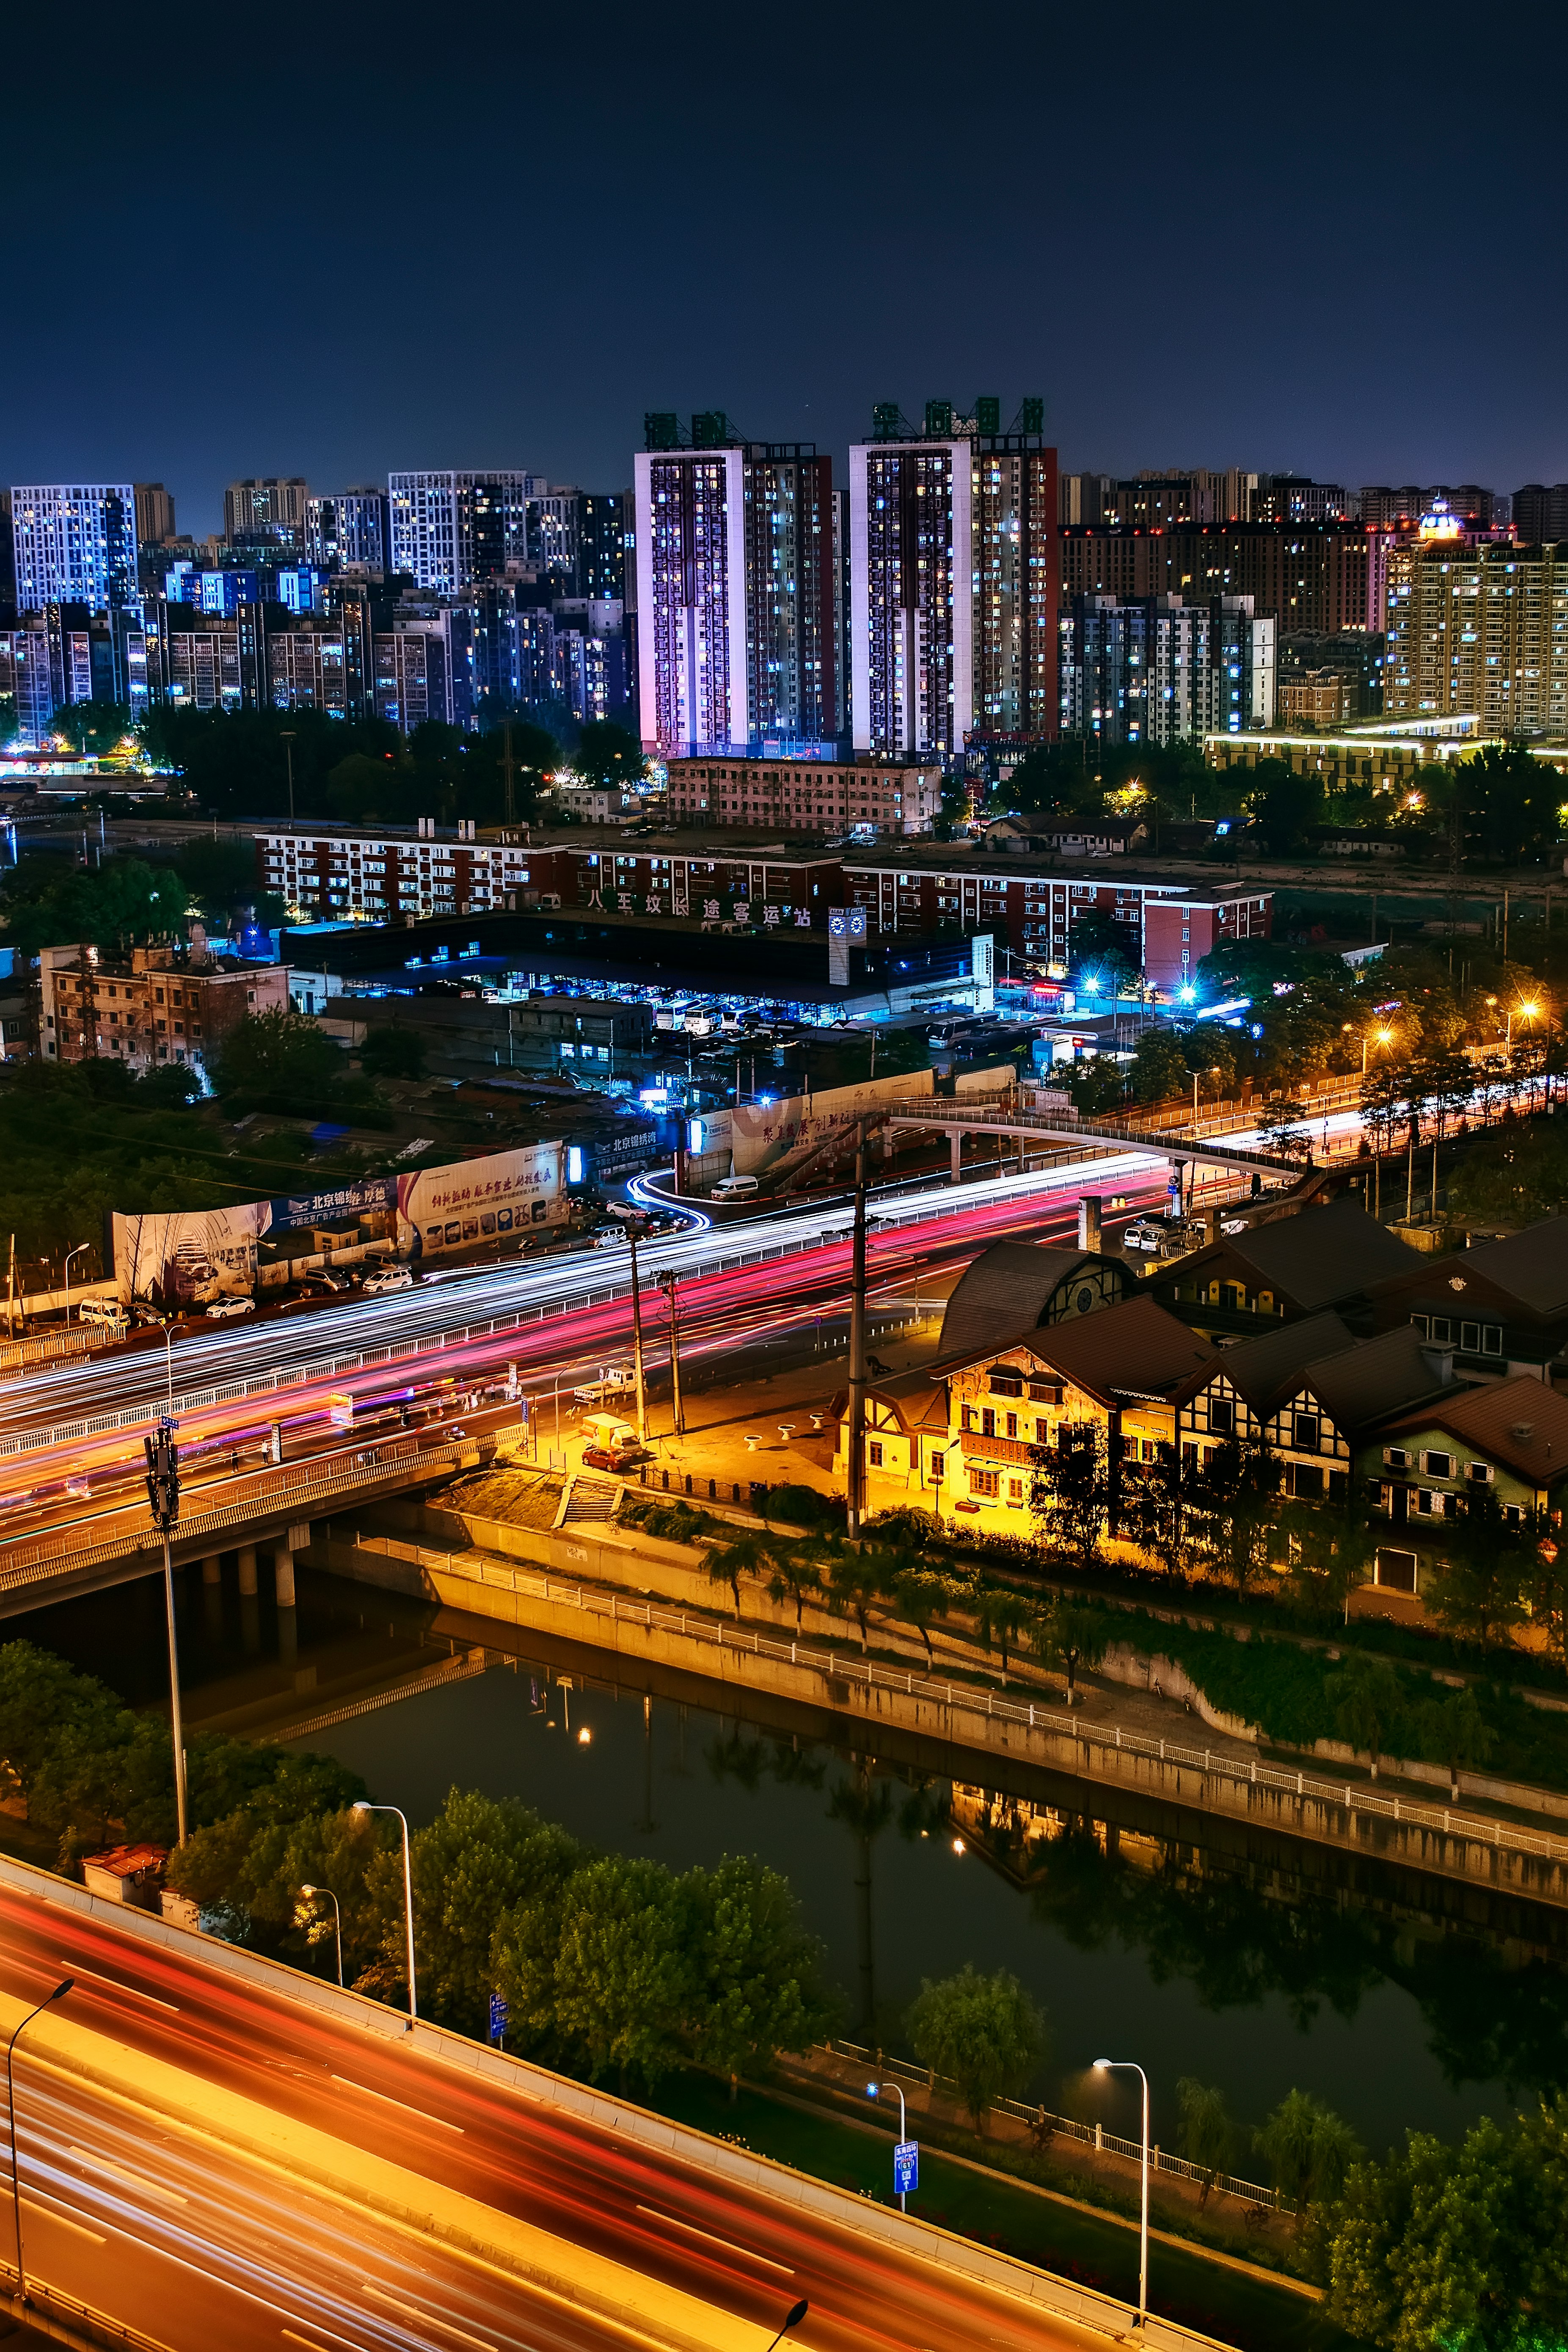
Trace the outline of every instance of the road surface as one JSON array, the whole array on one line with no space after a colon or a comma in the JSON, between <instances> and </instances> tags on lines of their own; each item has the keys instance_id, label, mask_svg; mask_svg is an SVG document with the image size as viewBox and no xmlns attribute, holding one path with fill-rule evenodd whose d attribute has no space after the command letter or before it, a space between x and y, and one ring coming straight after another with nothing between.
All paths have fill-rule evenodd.
<instances>
[{"instance_id":1,"label":"road surface","mask_svg":"<svg viewBox=\"0 0 1568 2352\"><path fill-rule=\"evenodd\" d=\"M812 2311L792 2342L811 2352L972 2352L978 2344L1034 2352L1106 2340L991 2288L451 2067L437 2058L217 1972L193 1951L168 1953L31 1895L0 1887L0 1991L36 2001L66 1974L76 1981L58 2014L193 2074L212 2090L296 2119L483 2205L636 2273L647 2309L663 2286L694 2298L710 2318L703 2340L727 2352L761 2352L790 2304L805 2294ZM248 2156L154 2126L29 2056L24 2041L16 2064L28 2273L138 2327L175 2352L345 2352L345 2348L429 2347L429 2352L578 2352L578 2347L676 2344L680 2334L657 2311L637 2333L430 2236L358 2213ZM10 2224L0 2221L0 2248L11 2255Z\"/></svg>"}]
</instances>

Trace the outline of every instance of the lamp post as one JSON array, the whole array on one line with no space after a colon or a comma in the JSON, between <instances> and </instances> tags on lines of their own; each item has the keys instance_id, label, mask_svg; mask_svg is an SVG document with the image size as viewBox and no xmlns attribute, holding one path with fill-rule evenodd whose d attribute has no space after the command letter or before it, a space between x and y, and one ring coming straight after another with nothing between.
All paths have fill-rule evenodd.
<instances>
[{"instance_id":1,"label":"lamp post","mask_svg":"<svg viewBox=\"0 0 1568 2352\"><path fill-rule=\"evenodd\" d=\"M163 1325L166 1359L166 1410L169 1422L173 1423L172 1347L173 1325L167 1321Z\"/></svg>"},{"instance_id":2,"label":"lamp post","mask_svg":"<svg viewBox=\"0 0 1568 2352\"><path fill-rule=\"evenodd\" d=\"M802 2323L809 2312L809 2302L803 2297L790 2309L774 2337L766 2348L766 2352L774 2352L785 2335Z\"/></svg>"},{"instance_id":3,"label":"lamp post","mask_svg":"<svg viewBox=\"0 0 1568 2352\"><path fill-rule=\"evenodd\" d=\"M1147 2319L1148 2252L1148 2219L1150 2128L1148 2078L1142 2067L1135 2062L1121 2062L1101 2058L1093 2061L1093 2070L1100 2073L1114 2071L1132 2071L1139 2074L1142 2088L1142 2159L1139 2328L1145 2329Z\"/></svg>"},{"instance_id":4,"label":"lamp post","mask_svg":"<svg viewBox=\"0 0 1568 2352\"><path fill-rule=\"evenodd\" d=\"M900 2140L901 2144L908 2140L905 2095L900 2084L871 2081L867 2084L867 2094L869 2098L878 2099L882 2093L890 2090L897 2094L900 2114ZM901 2189L898 2191L900 2211L907 2211L907 2193Z\"/></svg>"},{"instance_id":5,"label":"lamp post","mask_svg":"<svg viewBox=\"0 0 1568 2352\"><path fill-rule=\"evenodd\" d=\"M69 1265L74 1256L85 1254L91 1249L92 1244L84 1244L67 1253L64 1262L63 1275L65 1299L64 1319L68 1328L69 1324Z\"/></svg>"},{"instance_id":6,"label":"lamp post","mask_svg":"<svg viewBox=\"0 0 1568 2352\"><path fill-rule=\"evenodd\" d=\"M25 2279L22 2216L19 2188L17 2132L14 2080L14 2057L16 2042L26 2027L45 2010L71 1990L75 1979L68 1977L61 1980L49 1994L20 2021L9 2038L6 2055L7 2115L10 2146L18 2297L24 2307L29 2303Z\"/></svg>"},{"instance_id":7,"label":"lamp post","mask_svg":"<svg viewBox=\"0 0 1568 2352\"><path fill-rule=\"evenodd\" d=\"M334 1916L337 1980L341 1990L343 1985L342 1952L340 1902L333 1890L303 1884L300 1890L302 1896L313 1901L324 1896L332 1903Z\"/></svg>"},{"instance_id":8,"label":"lamp post","mask_svg":"<svg viewBox=\"0 0 1568 2352\"><path fill-rule=\"evenodd\" d=\"M180 1487L178 1459L172 1416L163 1419L155 1434L143 1437L146 1469L145 1484L153 1522L162 1538L171 1696L171 1728L177 1816L177 1843L182 1849L187 1839L187 1786L181 1705L176 1620L171 1555L171 1534L178 1520Z\"/></svg>"},{"instance_id":9,"label":"lamp post","mask_svg":"<svg viewBox=\"0 0 1568 2352\"><path fill-rule=\"evenodd\" d=\"M393 1813L400 1822L403 1840L405 1909L406 1967L408 1982L408 2031L413 2031L416 2021L416 1971L409 1831L405 1817L398 1808L384 1804L373 1804L366 1801L357 1801L351 1809L357 1814L368 1814L378 1811Z\"/></svg>"}]
</instances>

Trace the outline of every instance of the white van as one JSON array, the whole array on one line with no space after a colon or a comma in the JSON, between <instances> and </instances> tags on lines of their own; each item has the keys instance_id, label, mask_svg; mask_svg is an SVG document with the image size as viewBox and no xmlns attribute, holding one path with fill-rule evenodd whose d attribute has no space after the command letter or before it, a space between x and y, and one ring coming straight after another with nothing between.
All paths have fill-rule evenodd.
<instances>
[{"instance_id":1,"label":"white van","mask_svg":"<svg viewBox=\"0 0 1568 2352\"><path fill-rule=\"evenodd\" d=\"M753 1176L731 1176L717 1181L712 1189L711 1198L716 1202L730 1202L749 1199L757 1194L759 1188L759 1180Z\"/></svg>"},{"instance_id":2,"label":"white van","mask_svg":"<svg viewBox=\"0 0 1568 2352\"><path fill-rule=\"evenodd\" d=\"M413 1287L414 1277L410 1269L403 1265L384 1268L367 1276L363 1285L364 1294L374 1296L405 1290Z\"/></svg>"}]
</instances>

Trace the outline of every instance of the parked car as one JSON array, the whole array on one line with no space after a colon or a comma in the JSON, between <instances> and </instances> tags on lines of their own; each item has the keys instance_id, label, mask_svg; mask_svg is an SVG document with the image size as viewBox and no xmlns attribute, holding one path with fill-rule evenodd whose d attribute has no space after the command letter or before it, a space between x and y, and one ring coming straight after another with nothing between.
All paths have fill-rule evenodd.
<instances>
[{"instance_id":1,"label":"parked car","mask_svg":"<svg viewBox=\"0 0 1568 2352\"><path fill-rule=\"evenodd\" d=\"M618 1224L609 1224L595 1229L590 1237L595 1249L607 1249L626 1246L628 1238L625 1226Z\"/></svg>"},{"instance_id":2,"label":"parked car","mask_svg":"<svg viewBox=\"0 0 1568 2352\"><path fill-rule=\"evenodd\" d=\"M369 1276L363 1285L364 1294L375 1296L413 1288L414 1276L408 1266L399 1265L384 1268Z\"/></svg>"},{"instance_id":3,"label":"parked car","mask_svg":"<svg viewBox=\"0 0 1568 2352\"><path fill-rule=\"evenodd\" d=\"M587 1446L583 1449L582 1459L584 1467L623 1475L632 1466L648 1457L646 1448L635 1447L612 1451L602 1447Z\"/></svg>"},{"instance_id":4,"label":"parked car","mask_svg":"<svg viewBox=\"0 0 1568 2352\"><path fill-rule=\"evenodd\" d=\"M248 1297L229 1297L216 1300L205 1307L205 1315L210 1319L230 1319L253 1314L256 1310L254 1299Z\"/></svg>"},{"instance_id":5,"label":"parked car","mask_svg":"<svg viewBox=\"0 0 1568 2352\"><path fill-rule=\"evenodd\" d=\"M1166 1238L1166 1228L1161 1222L1150 1219L1135 1219L1123 1229L1122 1246L1129 1250L1157 1254L1164 1248Z\"/></svg>"},{"instance_id":6,"label":"parked car","mask_svg":"<svg viewBox=\"0 0 1568 2352\"><path fill-rule=\"evenodd\" d=\"M711 1198L716 1202L730 1202L750 1199L758 1193L760 1181L753 1175L724 1177L712 1187Z\"/></svg>"}]
</instances>

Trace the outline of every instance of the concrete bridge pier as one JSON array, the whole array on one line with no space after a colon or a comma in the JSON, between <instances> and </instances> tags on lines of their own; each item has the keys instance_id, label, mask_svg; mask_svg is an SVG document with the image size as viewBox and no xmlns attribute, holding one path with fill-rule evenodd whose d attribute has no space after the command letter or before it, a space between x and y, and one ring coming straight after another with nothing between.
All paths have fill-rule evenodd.
<instances>
[{"instance_id":1,"label":"concrete bridge pier","mask_svg":"<svg viewBox=\"0 0 1568 2352\"><path fill-rule=\"evenodd\" d=\"M257 1552L255 1547L242 1547L238 1552L238 1589L242 1598L255 1598L258 1591Z\"/></svg>"},{"instance_id":2,"label":"concrete bridge pier","mask_svg":"<svg viewBox=\"0 0 1568 2352\"><path fill-rule=\"evenodd\" d=\"M257 1655L260 1649L260 1636L256 1548L251 1546L240 1548L238 1554L238 1580L243 1648L247 1655Z\"/></svg>"},{"instance_id":3,"label":"concrete bridge pier","mask_svg":"<svg viewBox=\"0 0 1568 2352\"><path fill-rule=\"evenodd\" d=\"M963 1137L962 1131L955 1129L950 1132L951 1181L956 1186L962 1181L962 1157Z\"/></svg>"},{"instance_id":4,"label":"concrete bridge pier","mask_svg":"<svg viewBox=\"0 0 1568 2352\"><path fill-rule=\"evenodd\" d=\"M205 1627L209 1637L216 1641L221 1633L222 1617L221 1556L215 1553L205 1558L202 1563L202 1577Z\"/></svg>"}]
</instances>

